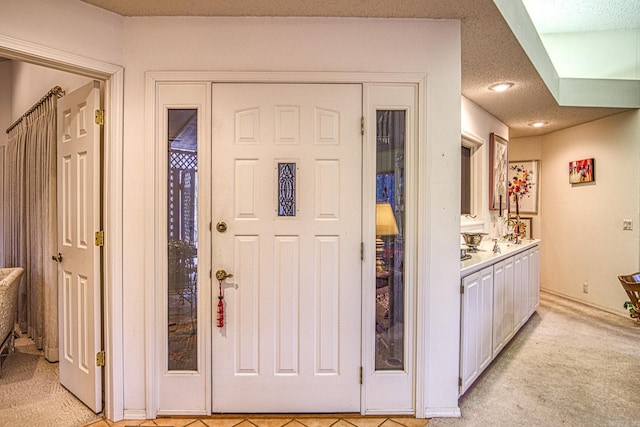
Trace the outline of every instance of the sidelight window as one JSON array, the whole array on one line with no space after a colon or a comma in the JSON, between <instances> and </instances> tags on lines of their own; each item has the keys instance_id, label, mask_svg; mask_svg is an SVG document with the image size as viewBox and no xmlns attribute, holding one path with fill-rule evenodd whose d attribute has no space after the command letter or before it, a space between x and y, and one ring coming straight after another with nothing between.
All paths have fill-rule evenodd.
<instances>
[{"instance_id":1,"label":"sidelight window","mask_svg":"<svg viewBox=\"0 0 640 427\"><path fill-rule=\"evenodd\" d=\"M169 109L168 114L168 181L167 185L168 287L168 371L197 371L197 261L198 245L197 212L198 162L197 149L197 109Z\"/></svg>"},{"instance_id":2,"label":"sidelight window","mask_svg":"<svg viewBox=\"0 0 640 427\"><path fill-rule=\"evenodd\" d=\"M405 162L406 110L377 110L376 115L377 122L376 139L376 314L375 370L405 370L404 340L405 322L404 308L405 294L405 272L404 268L405 242Z\"/></svg>"}]
</instances>

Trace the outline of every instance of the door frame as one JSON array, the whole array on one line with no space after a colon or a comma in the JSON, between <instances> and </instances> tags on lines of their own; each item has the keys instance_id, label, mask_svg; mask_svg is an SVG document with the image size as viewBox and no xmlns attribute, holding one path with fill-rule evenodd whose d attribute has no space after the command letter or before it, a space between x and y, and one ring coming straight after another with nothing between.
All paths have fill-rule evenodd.
<instances>
[{"instance_id":1,"label":"door frame","mask_svg":"<svg viewBox=\"0 0 640 427\"><path fill-rule=\"evenodd\" d=\"M145 193L154 195L145 208L145 218L155 218L146 230L152 230L147 236L148 248L155 248L157 244L157 230L166 225L157 223L157 213L158 205L154 190L165 183L158 183L160 172L157 166L156 122L155 117L157 98L156 87L160 84L195 83L330 83L383 84L387 85L402 84L414 84L417 88L417 155L414 181L416 188L426 188L427 180L426 116L427 96L427 75L417 73L314 72L278 72L160 71L145 72L145 169L147 174L145 181ZM427 363L427 340L428 322L425 310L414 310L415 331L413 335L415 350L414 361L415 417L424 418ZM155 354L158 347L156 326L158 302L156 283L160 279L159 260L151 254L147 254L151 260L145 264L145 349L147 354ZM146 415L148 419L156 419L158 404L157 378L158 368L155 358L146 358ZM415 230L426 230L417 234L415 259L424 259L427 253L427 222L428 204L423 196L415 201ZM428 276L425 263L416 263L414 296L413 307L427 307L427 288ZM373 229L375 222L375 210L363 211L363 227ZM362 309L362 350L371 346L365 346L367 314ZM361 392L361 413L365 407L366 394ZM363 115L368 112L366 96L363 100ZM363 283L367 280L366 263L363 263ZM363 149L363 159L368 158L366 143ZM363 368L368 360L363 353L361 359ZM370 166L365 164L363 174ZM368 235L363 235L363 240L367 239Z\"/></svg>"},{"instance_id":2,"label":"door frame","mask_svg":"<svg viewBox=\"0 0 640 427\"><path fill-rule=\"evenodd\" d=\"M102 292L104 349L106 354L103 389L105 398L104 411L106 418L116 421L124 418L123 321L122 289L123 283L123 240L123 127L124 71L123 67L7 36L0 35L0 55L4 57L93 78L104 82L104 106L107 118L104 128L104 164L102 180L103 200L102 212L105 243L103 250L103 288Z\"/></svg>"}]
</instances>

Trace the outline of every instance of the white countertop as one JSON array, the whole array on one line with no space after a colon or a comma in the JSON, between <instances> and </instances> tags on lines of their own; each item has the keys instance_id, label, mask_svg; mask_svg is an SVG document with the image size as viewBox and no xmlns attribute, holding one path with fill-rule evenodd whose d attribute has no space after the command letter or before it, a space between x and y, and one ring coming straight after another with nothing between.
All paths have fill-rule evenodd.
<instances>
[{"instance_id":1,"label":"white countertop","mask_svg":"<svg viewBox=\"0 0 640 427\"><path fill-rule=\"evenodd\" d=\"M463 277L482 269L482 268L500 261L519 252L526 250L538 244L541 240L537 239L524 239L518 244L505 241L497 241L501 252L494 255L493 250L494 243L492 239L487 239L482 242L479 247L477 252L473 253L467 251L471 258L460 262L461 270L461 277Z\"/></svg>"}]
</instances>

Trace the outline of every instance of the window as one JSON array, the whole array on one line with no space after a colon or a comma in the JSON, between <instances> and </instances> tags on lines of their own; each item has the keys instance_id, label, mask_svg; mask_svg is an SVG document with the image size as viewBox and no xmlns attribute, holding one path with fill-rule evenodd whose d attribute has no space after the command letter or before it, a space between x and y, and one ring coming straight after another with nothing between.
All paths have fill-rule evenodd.
<instances>
[{"instance_id":1,"label":"window","mask_svg":"<svg viewBox=\"0 0 640 427\"><path fill-rule=\"evenodd\" d=\"M376 110L377 123L376 142L376 312L375 369L379 371L400 370L405 369L405 356L404 352L405 342L404 329L405 317L404 313L405 287L404 255L405 243L405 165L406 110Z\"/></svg>"},{"instance_id":2,"label":"window","mask_svg":"<svg viewBox=\"0 0 640 427\"><path fill-rule=\"evenodd\" d=\"M472 189L471 168L471 159L472 149L463 145L461 148L461 215L472 215L471 204Z\"/></svg>"},{"instance_id":3,"label":"window","mask_svg":"<svg viewBox=\"0 0 640 427\"><path fill-rule=\"evenodd\" d=\"M464 131L461 140L461 205L460 207L462 227L469 226L478 226L483 224L484 201L489 196L483 196L482 183L483 164L485 163L484 140L465 132Z\"/></svg>"}]
</instances>

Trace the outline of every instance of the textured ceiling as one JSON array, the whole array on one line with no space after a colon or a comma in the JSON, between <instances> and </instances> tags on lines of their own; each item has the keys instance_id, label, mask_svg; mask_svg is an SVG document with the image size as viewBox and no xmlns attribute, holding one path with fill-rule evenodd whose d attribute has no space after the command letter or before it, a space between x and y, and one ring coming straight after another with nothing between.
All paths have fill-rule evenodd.
<instances>
[{"instance_id":1,"label":"textured ceiling","mask_svg":"<svg viewBox=\"0 0 640 427\"><path fill-rule=\"evenodd\" d=\"M559 107L494 4L492 0L247 0L238 1L217 0L82 0L87 3L103 8L124 16L282 16L347 17L431 18L440 19L460 19L462 23L462 94L509 126L511 138L544 134L618 113L626 109L600 108ZM505 80L515 82L515 88L503 93L493 93L486 88L493 83ZM542 128L533 128L527 124L536 120L548 121L549 125Z\"/></svg>"},{"instance_id":2,"label":"textured ceiling","mask_svg":"<svg viewBox=\"0 0 640 427\"><path fill-rule=\"evenodd\" d=\"M620 30L640 28L640 0L522 0L526 8L540 34L545 34L575 32Z\"/></svg>"}]
</instances>

